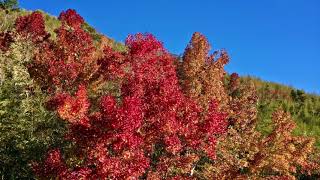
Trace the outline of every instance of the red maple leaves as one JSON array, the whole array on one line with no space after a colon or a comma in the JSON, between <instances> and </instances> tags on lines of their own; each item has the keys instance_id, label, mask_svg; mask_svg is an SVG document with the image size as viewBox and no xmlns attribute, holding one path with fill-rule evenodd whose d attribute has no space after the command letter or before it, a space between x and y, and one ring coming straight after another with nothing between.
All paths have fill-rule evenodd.
<instances>
[{"instance_id":1,"label":"red maple leaves","mask_svg":"<svg viewBox=\"0 0 320 180\"><path fill-rule=\"evenodd\" d=\"M23 36L26 37L26 36L30 36L33 41L39 40L39 38L42 38L46 36L47 34L47 32L45 30L45 26L43 16L40 12L36 11L31 14L26 16L24 16L18 17L16 20L15 27L17 32Z\"/></svg>"},{"instance_id":2,"label":"red maple leaves","mask_svg":"<svg viewBox=\"0 0 320 180\"><path fill-rule=\"evenodd\" d=\"M79 28L84 22L84 20L76 11L72 9L68 9L67 11L60 12L62 13L60 14L58 19L63 23L65 23L70 26L75 28Z\"/></svg>"},{"instance_id":3,"label":"red maple leaves","mask_svg":"<svg viewBox=\"0 0 320 180\"><path fill-rule=\"evenodd\" d=\"M224 133L227 127L226 114L218 112L214 101L207 112L199 105L188 97L184 95L179 84L174 63L174 58L152 34L139 34L127 36L126 45L129 50L125 53L120 53L106 46L103 57L98 60L92 55L95 50L92 38L80 27L85 21L73 10L68 10L59 16L63 26L56 30L57 36L56 42L49 40L36 42L37 52L29 69L33 78L37 80L47 91L52 96L47 104L49 109L56 111L58 116L69 123L69 128L66 138L73 142L76 148L75 156L82 162L77 166L69 166L61 151L57 149L50 151L42 166L34 166L38 175L44 177L57 177L63 179L115 178L120 179L138 178L142 176L157 177L177 177L189 176L194 164L204 155L215 158L215 147L218 136ZM32 38L37 38L45 34L42 15L37 13L17 19L17 31L28 35ZM90 99L88 87L95 82L97 77L102 77L103 81L113 81L119 83L121 97L114 97L110 95L104 95L97 99ZM184 169L178 176L170 175L175 167Z\"/></svg>"}]
</instances>

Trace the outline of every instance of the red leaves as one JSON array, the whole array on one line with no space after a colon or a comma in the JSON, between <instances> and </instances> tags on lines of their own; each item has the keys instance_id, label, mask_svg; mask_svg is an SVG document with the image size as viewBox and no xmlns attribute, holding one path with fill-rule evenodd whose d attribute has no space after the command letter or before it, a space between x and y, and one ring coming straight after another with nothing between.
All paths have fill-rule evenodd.
<instances>
[{"instance_id":1,"label":"red leaves","mask_svg":"<svg viewBox=\"0 0 320 180\"><path fill-rule=\"evenodd\" d=\"M58 94L56 97L57 101L59 101L57 109L57 111L60 117L61 118L71 123L80 123L84 125L88 126L87 121L87 115L90 104L88 99L87 96L87 92L85 87L84 86L80 86L74 97L69 96L71 95L62 94ZM60 99L64 98L63 99L63 100Z\"/></svg>"},{"instance_id":2,"label":"red leaves","mask_svg":"<svg viewBox=\"0 0 320 180\"><path fill-rule=\"evenodd\" d=\"M116 152L129 148L130 149L135 149L139 147L142 142L141 135L138 134L138 130L141 128L143 117L142 108L140 100L136 98L128 97L125 98L121 107L115 107L115 101L110 97L106 97L102 99L101 108L102 112L102 121L105 122L114 133L111 136L115 139L115 143L113 146Z\"/></svg>"},{"instance_id":3,"label":"red leaves","mask_svg":"<svg viewBox=\"0 0 320 180\"><path fill-rule=\"evenodd\" d=\"M145 34L139 33L135 35L129 35L126 40L125 43L129 48L130 50L130 54L134 56L144 56L147 54L153 53L154 54L161 53L165 51L161 42L156 39L152 34Z\"/></svg>"},{"instance_id":4,"label":"red leaves","mask_svg":"<svg viewBox=\"0 0 320 180\"><path fill-rule=\"evenodd\" d=\"M165 140L166 150L169 152L175 155L176 154L181 151L182 147L180 139L179 140L178 136L174 135L175 136L169 136L165 137L164 142Z\"/></svg>"},{"instance_id":5,"label":"red leaves","mask_svg":"<svg viewBox=\"0 0 320 180\"><path fill-rule=\"evenodd\" d=\"M60 150L55 149L48 152L48 154L47 159L46 157L45 163L46 167L48 167L47 169L48 173L52 171L54 169L59 171L57 172L61 172L65 170L64 169Z\"/></svg>"},{"instance_id":6,"label":"red leaves","mask_svg":"<svg viewBox=\"0 0 320 180\"><path fill-rule=\"evenodd\" d=\"M112 80L119 80L124 79L127 73L129 73L129 64L126 60L127 57L122 53L114 51L111 47L108 46L104 48L104 57L98 60L99 70L99 74L100 74L105 78L103 79Z\"/></svg>"},{"instance_id":7,"label":"red leaves","mask_svg":"<svg viewBox=\"0 0 320 180\"><path fill-rule=\"evenodd\" d=\"M15 41L14 40L10 32L2 32L4 33L0 33L0 50L6 52L8 50L11 43Z\"/></svg>"},{"instance_id":8,"label":"red leaves","mask_svg":"<svg viewBox=\"0 0 320 180\"><path fill-rule=\"evenodd\" d=\"M81 27L83 20L73 9L62 12L59 18L63 24L57 31L57 42L47 41L37 44L38 49L33 63L30 67L30 71L33 77L53 91L46 91L52 96L48 103L48 108L57 112L60 118L69 122L69 129L66 137L75 144L77 151L75 155L82 161L81 165L76 167L69 167L62 163L58 165L48 160L62 157L56 152L50 153L44 167L51 168L50 173L62 179L92 178L101 179L137 179L145 174L160 174L167 177L176 168L184 169L179 175L183 177L188 176L194 163L196 163L205 151L209 157L214 158L215 152L216 137L223 133L227 126L225 115L217 111L214 105L206 114L200 105L184 95L179 85L174 62L174 58L152 34L138 34L129 36L126 41L128 52L122 53L116 52L109 47L105 47L103 57L98 60L93 57L95 49L91 37ZM100 81L117 83L121 90L121 96L117 98L109 95L91 99L88 98L89 87L94 84L93 77L98 77ZM163 150L156 149L160 145L164 145ZM161 155L155 159L151 159L157 154ZM46 174L46 170L41 171Z\"/></svg>"},{"instance_id":9,"label":"red leaves","mask_svg":"<svg viewBox=\"0 0 320 180\"><path fill-rule=\"evenodd\" d=\"M84 22L84 20L79 14L78 15L76 11L72 9L68 9L67 11L60 12L62 13L60 14L58 19L63 23L65 23L70 26L75 28L79 28Z\"/></svg>"},{"instance_id":10,"label":"red leaves","mask_svg":"<svg viewBox=\"0 0 320 180\"><path fill-rule=\"evenodd\" d=\"M142 110L141 101L137 98L131 97L127 97L124 99L121 107L117 107L115 101L113 97L108 96L102 98L101 107L102 115L102 119L105 121L109 121L110 125L116 130L131 132L132 132L141 126L142 117Z\"/></svg>"},{"instance_id":11,"label":"red leaves","mask_svg":"<svg viewBox=\"0 0 320 180\"><path fill-rule=\"evenodd\" d=\"M69 28L64 24L56 30L57 36L57 41L55 42L48 40L37 44L37 50L35 56L35 61L31 64L29 69L31 73L30 73L38 82L44 86L50 85L47 87L55 90L60 89L64 89L64 91L74 90L74 88L81 84L86 84L91 79L98 68L97 60L93 58L93 53L95 50L91 36L79 26L74 26L73 28ZM73 11L67 11L66 13L62 13L61 18L67 21L75 18Z\"/></svg>"},{"instance_id":12,"label":"red leaves","mask_svg":"<svg viewBox=\"0 0 320 180\"><path fill-rule=\"evenodd\" d=\"M45 28L43 16L40 12L36 11L30 15L24 16L17 18L16 23L15 21L16 30L18 33L25 37L31 37L32 40L35 41L46 36L47 34L45 30Z\"/></svg>"},{"instance_id":13,"label":"red leaves","mask_svg":"<svg viewBox=\"0 0 320 180\"><path fill-rule=\"evenodd\" d=\"M209 104L209 108L207 116L205 121L203 125L202 124L202 129L203 133L207 133L208 135L215 134L221 134L225 133L227 129L228 123L226 119L227 118L227 114L219 113L217 110L218 104L213 101Z\"/></svg>"},{"instance_id":14,"label":"red leaves","mask_svg":"<svg viewBox=\"0 0 320 180\"><path fill-rule=\"evenodd\" d=\"M65 172L67 170L65 165L62 159L60 150L56 149L53 149L47 153L47 156L43 164L34 163L33 166L33 168L35 172L38 176L46 178L50 177L54 177L59 176Z\"/></svg>"},{"instance_id":15,"label":"red leaves","mask_svg":"<svg viewBox=\"0 0 320 180\"><path fill-rule=\"evenodd\" d=\"M77 57L87 57L94 49L93 45L93 41L90 35L82 29L80 28L76 28L72 30L65 27L66 26L61 26L57 31L59 45L63 47L64 49L68 51L68 54L73 55Z\"/></svg>"},{"instance_id":16,"label":"red leaves","mask_svg":"<svg viewBox=\"0 0 320 180\"><path fill-rule=\"evenodd\" d=\"M108 155L102 158L98 164L96 171L97 171L97 176L98 178L107 179L138 179L138 177L142 175L149 166L149 159L144 156L143 152L139 151L125 151L117 157L113 157Z\"/></svg>"}]
</instances>

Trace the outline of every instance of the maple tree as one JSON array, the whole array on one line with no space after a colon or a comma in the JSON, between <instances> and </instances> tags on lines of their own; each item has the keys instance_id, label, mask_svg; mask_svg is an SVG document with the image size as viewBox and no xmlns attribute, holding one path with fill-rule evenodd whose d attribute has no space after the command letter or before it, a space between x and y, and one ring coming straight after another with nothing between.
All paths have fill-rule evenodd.
<instances>
[{"instance_id":1,"label":"maple tree","mask_svg":"<svg viewBox=\"0 0 320 180\"><path fill-rule=\"evenodd\" d=\"M41 14L36 12L24 17L18 18L16 22L17 31L25 36L29 36L34 39L39 41L35 43L37 47L33 63L29 67L31 76L43 86L50 91L69 90L74 90L76 86L82 83L86 83L91 77L97 69L96 59L93 56L94 48L93 41L90 35L80 27L84 20L79 15L75 14L75 10L69 10L60 14L59 18L62 22L62 25L56 30L57 36L57 42L53 41L47 38L42 38L46 35L43 18Z\"/></svg>"},{"instance_id":2,"label":"maple tree","mask_svg":"<svg viewBox=\"0 0 320 180\"><path fill-rule=\"evenodd\" d=\"M238 74L232 74L226 84L223 67L228 61L227 57L223 52L215 61L216 52L212 55L208 55L209 49L209 44L205 37L199 33L195 33L185 51L182 63L179 67L186 73L181 76L188 95L199 102L206 105L206 99L212 98L220 102L224 111L228 113L229 128L226 136L220 137L217 149L217 158L213 164L208 163L204 165L205 172L201 176L207 179L224 179L273 178L295 179L295 175L297 171L297 167L302 167L309 164L308 156L312 154L313 149L314 139L306 137L296 137L291 134L294 127L294 122L287 113L281 110L275 111L272 118L274 126L272 132L266 136L262 136L256 129L257 119L257 105L258 99L253 84L249 82L240 82Z\"/></svg>"},{"instance_id":3,"label":"maple tree","mask_svg":"<svg viewBox=\"0 0 320 180\"><path fill-rule=\"evenodd\" d=\"M48 157L43 166L33 165L39 176L77 179L81 177L124 178L137 178L141 176L165 178L183 176L188 176L194 171L194 165L201 157L207 156L215 160L215 145L217 141L217 137L225 132L227 127L226 114L218 111L216 102L212 101L207 113L202 113L202 107L183 94L179 86L172 55L164 49L162 43L150 34L138 34L129 36L126 41L128 51L124 53L115 52L109 47L105 47L103 56L97 60L90 56L94 50L91 39L81 28L82 19L70 9L59 16L63 24L57 31L57 42L46 40L39 42L34 62L30 66L31 75L42 85L52 82L51 90L52 96L48 103L48 108L56 111L60 118L66 120L69 124L69 131L66 138L75 143L76 155L82 162L75 168L67 164L58 149L49 152ZM97 99L101 103L91 102L88 96L87 88L96 83L97 81L115 81L121 79L120 84L121 97L116 97L106 94ZM89 66L90 73L84 73Z\"/></svg>"},{"instance_id":4,"label":"maple tree","mask_svg":"<svg viewBox=\"0 0 320 180\"><path fill-rule=\"evenodd\" d=\"M45 26L43 17L41 13L37 11L36 11L31 14L32 15L18 17L16 20L15 26L16 30L18 33L19 34L26 37L29 36L31 40L36 41L46 36L47 34L45 30Z\"/></svg>"},{"instance_id":5,"label":"maple tree","mask_svg":"<svg viewBox=\"0 0 320 180\"><path fill-rule=\"evenodd\" d=\"M182 76L181 76L183 88L187 96L191 97L192 99L196 99L199 103L205 107L207 106L211 99L215 99L220 105L222 107L226 106L228 102L228 98L226 93L224 90L224 79L226 72L223 68L229 61L228 54L224 51L215 51L213 54L209 55L210 47L209 43L204 36L197 32L194 33L190 42L186 48L182 58Z\"/></svg>"}]
</instances>

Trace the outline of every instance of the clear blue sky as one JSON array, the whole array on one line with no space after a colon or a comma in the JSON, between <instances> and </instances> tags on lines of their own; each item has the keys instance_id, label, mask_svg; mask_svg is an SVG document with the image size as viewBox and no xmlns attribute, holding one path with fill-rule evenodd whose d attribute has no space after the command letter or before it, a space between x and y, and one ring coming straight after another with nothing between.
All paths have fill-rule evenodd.
<instances>
[{"instance_id":1,"label":"clear blue sky","mask_svg":"<svg viewBox=\"0 0 320 180\"><path fill-rule=\"evenodd\" d=\"M203 33L209 40L214 49L225 48L231 56L231 61L227 68L228 72L236 72L242 75L251 75L266 80L293 86L311 92L320 93L320 0L266 0L262 1L252 0L177 0L116 0L112 1L106 0L54 0L50 1L36 0L20 0L20 7L31 10L40 9L57 16L61 11L70 8L75 9L84 17L86 21L102 33L119 41L124 41L127 35L138 32L150 32L163 42L166 48L173 53L182 54L186 45L190 39L193 32L197 31Z\"/></svg>"}]
</instances>

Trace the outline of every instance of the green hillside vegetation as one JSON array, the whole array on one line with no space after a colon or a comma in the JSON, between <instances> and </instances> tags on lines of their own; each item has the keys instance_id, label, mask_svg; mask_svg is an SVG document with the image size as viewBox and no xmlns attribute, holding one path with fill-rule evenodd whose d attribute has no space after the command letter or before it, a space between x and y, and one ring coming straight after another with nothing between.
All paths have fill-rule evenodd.
<instances>
[{"instance_id":1,"label":"green hillside vegetation","mask_svg":"<svg viewBox=\"0 0 320 180\"><path fill-rule=\"evenodd\" d=\"M259 114L258 112L259 121L257 129L267 135L272 129L271 117L272 113L276 108L281 107L286 111L290 113L296 122L296 128L294 132L297 135L312 136L316 138L316 145L320 148L320 99L319 95L306 93L302 90L295 89L295 88L275 83L263 81L257 78L247 77L242 77L243 81L253 81L256 87L259 98Z\"/></svg>"},{"instance_id":2,"label":"green hillside vegetation","mask_svg":"<svg viewBox=\"0 0 320 180\"><path fill-rule=\"evenodd\" d=\"M54 113L47 111L44 106L44 102L46 98L41 92L39 88L31 79L27 69L26 64L31 61L33 54L33 48L30 42L18 39L15 39L15 41L10 47L9 51L0 54L0 82L1 86L0 91L0 133L1 131L0 142L1 146L0 151L0 172L2 179L33 178L29 164L31 160L40 159L43 154L47 151L49 147L57 145L59 143L63 143L62 136L64 132L64 124L60 121L58 121ZM19 16L28 14L31 12L17 9L9 11L0 10L1 32L13 31L14 21ZM47 18L52 21L55 18Z\"/></svg>"}]
</instances>

